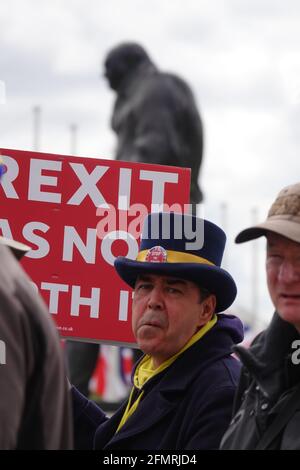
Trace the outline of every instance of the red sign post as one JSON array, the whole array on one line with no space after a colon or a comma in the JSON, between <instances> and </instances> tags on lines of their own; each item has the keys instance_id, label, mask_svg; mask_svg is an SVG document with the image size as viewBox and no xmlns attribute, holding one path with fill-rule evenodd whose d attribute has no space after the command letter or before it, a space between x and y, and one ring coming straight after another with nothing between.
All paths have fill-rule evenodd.
<instances>
[{"instance_id":1,"label":"red sign post","mask_svg":"<svg viewBox=\"0 0 300 470\"><path fill-rule=\"evenodd\" d=\"M123 162L91 158L86 158L4 149L0 150L5 167L0 189L0 234L8 238L13 238L33 248L22 260L23 267L33 280L47 304L61 336L117 344L134 344L134 339L131 329L131 303L132 291L118 276L113 267L115 256L122 255L134 259L138 251L138 240L143 220L148 212L162 210L162 205L175 211L182 210L189 201L190 170L174 167Z\"/></svg>"}]
</instances>

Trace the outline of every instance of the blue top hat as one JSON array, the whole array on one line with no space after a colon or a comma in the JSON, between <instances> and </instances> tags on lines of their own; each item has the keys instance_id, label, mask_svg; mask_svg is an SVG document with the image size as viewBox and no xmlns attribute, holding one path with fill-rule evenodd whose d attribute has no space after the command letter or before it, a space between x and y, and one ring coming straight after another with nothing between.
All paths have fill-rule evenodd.
<instances>
[{"instance_id":1,"label":"blue top hat","mask_svg":"<svg viewBox=\"0 0 300 470\"><path fill-rule=\"evenodd\" d=\"M129 286L134 287L138 276L144 274L152 274L167 275L192 281L216 295L217 303L215 312L221 312L227 309L233 302L236 296L237 290L235 282L229 273L220 267L227 237L222 229L211 222L191 215L175 213L162 213L150 213L145 220L141 238L140 251L135 261L124 257L118 257L114 264L119 275Z\"/></svg>"}]
</instances>

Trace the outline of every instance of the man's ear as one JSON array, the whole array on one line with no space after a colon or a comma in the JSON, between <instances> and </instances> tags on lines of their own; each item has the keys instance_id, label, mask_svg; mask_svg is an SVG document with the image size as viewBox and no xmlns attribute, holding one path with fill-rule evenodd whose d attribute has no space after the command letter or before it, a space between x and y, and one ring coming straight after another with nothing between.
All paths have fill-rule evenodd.
<instances>
[{"instance_id":1,"label":"man's ear","mask_svg":"<svg viewBox=\"0 0 300 470\"><path fill-rule=\"evenodd\" d=\"M213 294L211 294L201 302L200 306L199 317L200 324L201 326L205 325L208 321L210 321L212 317L215 312L216 306L216 296Z\"/></svg>"}]
</instances>

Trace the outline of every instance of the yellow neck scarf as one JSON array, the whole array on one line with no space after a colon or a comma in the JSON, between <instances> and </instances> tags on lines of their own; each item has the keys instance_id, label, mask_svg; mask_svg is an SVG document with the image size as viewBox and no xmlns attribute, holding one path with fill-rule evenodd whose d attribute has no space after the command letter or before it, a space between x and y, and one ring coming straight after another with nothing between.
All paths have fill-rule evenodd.
<instances>
[{"instance_id":1,"label":"yellow neck scarf","mask_svg":"<svg viewBox=\"0 0 300 470\"><path fill-rule=\"evenodd\" d=\"M158 368L154 369L152 358L148 355L146 355L138 366L135 372L134 377L134 386L131 391L126 408L118 427L116 432L118 432L128 419L134 412L137 408L140 401L144 393L143 389L137 399L131 404L132 398L135 388L141 390L144 384L151 378L155 376L171 365L181 354L199 340L216 324L217 320L217 315L214 315L213 318L196 333L192 337L180 351L162 363Z\"/></svg>"}]
</instances>

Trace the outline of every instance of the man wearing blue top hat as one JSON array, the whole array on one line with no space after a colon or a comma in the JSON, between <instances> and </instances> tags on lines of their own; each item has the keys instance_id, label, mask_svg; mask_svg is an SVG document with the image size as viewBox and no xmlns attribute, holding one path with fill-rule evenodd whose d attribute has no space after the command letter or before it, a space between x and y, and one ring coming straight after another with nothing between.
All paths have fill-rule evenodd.
<instances>
[{"instance_id":1,"label":"man wearing blue top hat","mask_svg":"<svg viewBox=\"0 0 300 470\"><path fill-rule=\"evenodd\" d=\"M242 323L234 316L220 313L230 307L236 297L236 285L231 275L220 267L226 239L225 233L213 223L193 216L173 213L152 213L146 218L141 239L140 251L136 260L118 256L115 262L115 267L119 275L134 291L132 311L132 327L138 346L145 353L135 366L132 376L133 385L129 398L111 418L107 418L102 410L72 387L75 427L75 444L77 448L90 448L110 450L121 449L181 450L218 448L222 435L230 422L234 395L240 371L239 362L231 356L232 347L243 339Z\"/></svg>"}]
</instances>

